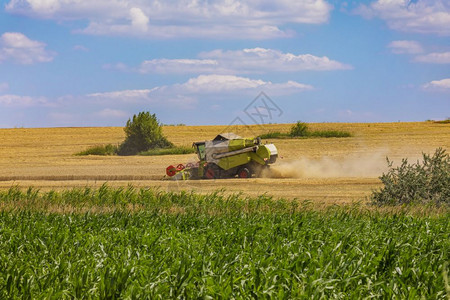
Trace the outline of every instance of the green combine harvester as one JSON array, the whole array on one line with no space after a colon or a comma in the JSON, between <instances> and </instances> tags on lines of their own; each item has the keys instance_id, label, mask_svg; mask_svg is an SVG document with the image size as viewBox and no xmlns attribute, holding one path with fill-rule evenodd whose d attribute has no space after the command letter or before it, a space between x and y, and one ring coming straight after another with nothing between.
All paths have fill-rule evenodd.
<instances>
[{"instance_id":1,"label":"green combine harvester","mask_svg":"<svg viewBox=\"0 0 450 300\"><path fill-rule=\"evenodd\" d=\"M237 177L244 178L259 177L263 171L276 161L278 154L277 148L272 144L262 144L260 138L253 139L243 138L233 133L224 133L217 135L213 140L192 143L200 160L196 163L180 164L176 166L170 165L166 170L167 176L177 179L208 179L231 178Z\"/></svg>"}]
</instances>

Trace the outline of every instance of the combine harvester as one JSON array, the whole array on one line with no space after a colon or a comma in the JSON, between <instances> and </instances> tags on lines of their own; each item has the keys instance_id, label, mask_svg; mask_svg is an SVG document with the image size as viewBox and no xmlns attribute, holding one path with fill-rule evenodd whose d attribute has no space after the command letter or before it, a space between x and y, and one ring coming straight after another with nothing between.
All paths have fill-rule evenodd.
<instances>
[{"instance_id":1,"label":"combine harvester","mask_svg":"<svg viewBox=\"0 0 450 300\"><path fill-rule=\"evenodd\" d=\"M166 172L167 176L177 179L208 179L231 178L237 177L242 178L251 178L253 175L259 177L263 171L276 161L278 155L277 148L272 144L261 144L261 138L251 139L243 138L233 133L225 133L217 135L212 141L205 141L192 143L199 160L197 163L180 164L176 166L172 166L167 167Z\"/></svg>"}]
</instances>

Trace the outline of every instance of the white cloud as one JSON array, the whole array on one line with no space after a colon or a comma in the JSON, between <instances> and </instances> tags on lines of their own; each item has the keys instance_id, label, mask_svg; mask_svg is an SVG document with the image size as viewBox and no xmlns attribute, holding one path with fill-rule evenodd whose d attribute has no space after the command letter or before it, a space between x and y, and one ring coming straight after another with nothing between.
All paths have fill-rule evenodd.
<instances>
[{"instance_id":1,"label":"white cloud","mask_svg":"<svg viewBox=\"0 0 450 300\"><path fill-rule=\"evenodd\" d=\"M426 63L445 64L450 64L450 52L443 52L439 53L431 53L424 55L417 56L414 61Z\"/></svg>"},{"instance_id":2,"label":"white cloud","mask_svg":"<svg viewBox=\"0 0 450 300\"><path fill-rule=\"evenodd\" d=\"M424 51L420 43L416 41L403 40L400 40L396 41L392 41L388 46L394 54L416 54L421 53Z\"/></svg>"},{"instance_id":3,"label":"white cloud","mask_svg":"<svg viewBox=\"0 0 450 300\"><path fill-rule=\"evenodd\" d=\"M46 46L47 45L41 42L32 40L25 36L24 34L16 32L7 32L2 34L0 38L0 62L3 60L11 60L21 64L31 64L41 62L47 62L52 61L55 55L54 53L45 49Z\"/></svg>"},{"instance_id":4,"label":"white cloud","mask_svg":"<svg viewBox=\"0 0 450 300\"><path fill-rule=\"evenodd\" d=\"M72 48L76 51L87 52L90 50L88 48L82 45L76 45Z\"/></svg>"},{"instance_id":5,"label":"white cloud","mask_svg":"<svg viewBox=\"0 0 450 300\"><path fill-rule=\"evenodd\" d=\"M289 53L284 53L278 50L258 48L231 51L215 50L213 51L200 53L199 59L156 59L144 61L137 70L142 73L203 73L226 74L244 74L255 73L278 72L294 72L312 70L317 71L340 70L351 69L351 66L328 58L327 56L320 57L309 54L303 54L297 55Z\"/></svg>"},{"instance_id":6,"label":"white cloud","mask_svg":"<svg viewBox=\"0 0 450 300\"><path fill-rule=\"evenodd\" d=\"M146 32L148 29L149 18L146 16L140 8L132 7L129 12L130 14L132 27L139 31L144 32Z\"/></svg>"},{"instance_id":7,"label":"white cloud","mask_svg":"<svg viewBox=\"0 0 450 300\"><path fill-rule=\"evenodd\" d=\"M107 108L96 113L95 115L100 117L109 119L110 118L117 118L121 119L124 118L128 118L130 114L127 112L120 110L119 110Z\"/></svg>"},{"instance_id":8,"label":"white cloud","mask_svg":"<svg viewBox=\"0 0 450 300\"><path fill-rule=\"evenodd\" d=\"M291 36L293 32L283 29L285 25L302 23L311 24L321 24L328 21L333 7L325 0L304 0L300 1L280 0L276 1L258 0L218 0L214 1L198 0L171 0L163 1L153 0L149 1L135 0L102 0L90 1L68 0L11 0L5 5L6 12L40 18L52 19L57 21L76 20L88 20L88 26L78 31L90 34L104 34L135 35L147 37L167 38L190 37L217 38L247 38L258 39Z\"/></svg>"},{"instance_id":9,"label":"white cloud","mask_svg":"<svg viewBox=\"0 0 450 300\"><path fill-rule=\"evenodd\" d=\"M148 105L174 107L178 109L193 109L198 101L195 96L182 94L183 91L176 89L176 85L170 87L164 86L151 89L129 90L125 90L90 94L86 95L89 100L93 100L104 104L120 106L124 104L127 105Z\"/></svg>"},{"instance_id":10,"label":"white cloud","mask_svg":"<svg viewBox=\"0 0 450 300\"><path fill-rule=\"evenodd\" d=\"M367 18L377 17L385 20L390 28L401 31L410 32L415 32L429 34L450 35L450 2L446 0L419 0L415 1L407 0L377 0L368 5L362 5L355 11Z\"/></svg>"},{"instance_id":11,"label":"white cloud","mask_svg":"<svg viewBox=\"0 0 450 300\"><path fill-rule=\"evenodd\" d=\"M425 90L438 91L450 91L450 78L445 79L433 81L432 81L423 85L423 87Z\"/></svg>"},{"instance_id":12,"label":"white cloud","mask_svg":"<svg viewBox=\"0 0 450 300\"><path fill-rule=\"evenodd\" d=\"M214 51L201 53L199 57L218 60L225 66L227 66L232 69L246 69L251 72L268 71L274 71L291 72L309 70L326 70L349 69L352 67L351 66L335 61L331 60L326 56L320 57L309 54L305 54L297 55L289 53L284 53L278 50L258 48L233 51L214 50Z\"/></svg>"},{"instance_id":13,"label":"white cloud","mask_svg":"<svg viewBox=\"0 0 450 300\"><path fill-rule=\"evenodd\" d=\"M220 94L223 93L241 93L247 91L251 91L252 94L255 90L266 91L273 95L290 94L302 91L314 89L312 86L299 83L298 82L290 81L283 83L273 83L269 81L257 80L230 75L201 75L197 77L189 79L186 83L179 85L177 89L191 93L203 94L216 93Z\"/></svg>"},{"instance_id":14,"label":"white cloud","mask_svg":"<svg viewBox=\"0 0 450 300\"><path fill-rule=\"evenodd\" d=\"M178 87L190 93L218 93L234 91L248 89L253 89L264 85L268 83L261 80L253 80L248 78L240 77L229 75L201 75L197 77L189 79L187 82Z\"/></svg>"},{"instance_id":15,"label":"white cloud","mask_svg":"<svg viewBox=\"0 0 450 300\"><path fill-rule=\"evenodd\" d=\"M129 117L129 112L145 109L157 112L165 112L170 115L191 114L199 109L217 109L226 103L233 101L239 104L244 99L251 100L262 91L273 97L285 95L294 95L304 91L313 90L312 86L293 81L279 82L274 82L230 75L220 75L215 74L197 76L180 83L144 89L134 89L103 92L80 95L68 95L50 99L39 97L12 95L0 95L0 113L4 110L8 115L8 110L23 112L22 120L30 119L30 122L41 122L47 126L90 126L97 125L114 124ZM39 108L40 113L36 114L35 108ZM82 107L82 112L78 109Z\"/></svg>"},{"instance_id":16,"label":"white cloud","mask_svg":"<svg viewBox=\"0 0 450 300\"><path fill-rule=\"evenodd\" d=\"M302 84L294 81L290 81L283 83L273 83L269 81L258 80L230 75L215 75L202 75L190 79L184 83L157 87L151 89L127 90L90 94L86 97L100 101L124 103L144 103L178 105L186 105L190 107L197 103L197 98L202 95L206 95L213 98L227 96L232 97L236 95L254 95L262 91L267 92L275 96L293 94L313 89L311 85Z\"/></svg>"},{"instance_id":17,"label":"white cloud","mask_svg":"<svg viewBox=\"0 0 450 300\"><path fill-rule=\"evenodd\" d=\"M418 62L426 63L443 64L450 64L450 52L437 52L425 54L419 54L425 52L421 44L415 41L403 40L394 41L389 44L388 47L391 48L391 51L396 54L415 54L413 61Z\"/></svg>"},{"instance_id":18,"label":"white cloud","mask_svg":"<svg viewBox=\"0 0 450 300\"><path fill-rule=\"evenodd\" d=\"M273 82L230 75L202 75L190 79L183 83L157 87L150 89L126 90L87 94L84 101L88 101L91 105L95 103L110 107L137 106L167 107L181 109L191 110L196 108L201 99L216 100L223 100L232 101L246 97L250 99L262 91L266 92L272 96L290 95L314 89L309 85L303 84L293 81L289 81L282 83L274 83Z\"/></svg>"},{"instance_id":19,"label":"white cloud","mask_svg":"<svg viewBox=\"0 0 450 300\"><path fill-rule=\"evenodd\" d=\"M142 99L147 98L150 93L153 90L147 89L141 89L139 90L128 90L109 92L105 92L88 94L87 96L89 97L100 98L119 99L125 102L128 102L137 99Z\"/></svg>"},{"instance_id":20,"label":"white cloud","mask_svg":"<svg viewBox=\"0 0 450 300\"><path fill-rule=\"evenodd\" d=\"M154 59L152 60L148 60L143 62L138 69L139 72L144 73L208 73L220 71L219 62L215 60L207 59Z\"/></svg>"},{"instance_id":21,"label":"white cloud","mask_svg":"<svg viewBox=\"0 0 450 300\"><path fill-rule=\"evenodd\" d=\"M0 106L9 107L21 107L42 106L46 106L50 105L46 98L40 97L36 97L38 98L28 96L10 95L0 95Z\"/></svg>"}]
</instances>

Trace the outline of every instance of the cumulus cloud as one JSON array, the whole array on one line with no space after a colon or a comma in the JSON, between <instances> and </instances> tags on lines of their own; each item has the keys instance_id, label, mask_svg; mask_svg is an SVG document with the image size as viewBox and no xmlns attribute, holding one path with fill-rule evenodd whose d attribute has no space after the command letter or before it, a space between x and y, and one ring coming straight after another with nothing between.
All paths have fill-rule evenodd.
<instances>
[{"instance_id":1,"label":"cumulus cloud","mask_svg":"<svg viewBox=\"0 0 450 300\"><path fill-rule=\"evenodd\" d=\"M432 81L423 85L423 89L433 91L445 91L450 92L450 78L440 80Z\"/></svg>"},{"instance_id":2,"label":"cumulus cloud","mask_svg":"<svg viewBox=\"0 0 450 300\"><path fill-rule=\"evenodd\" d=\"M46 44L39 41L32 40L25 36L24 34L16 32L7 32L2 34L0 38L0 61L11 60L21 64L30 64L42 62L48 62L52 61L55 55L53 52L46 50Z\"/></svg>"},{"instance_id":3,"label":"cumulus cloud","mask_svg":"<svg viewBox=\"0 0 450 300\"><path fill-rule=\"evenodd\" d=\"M194 111L199 108L201 103L203 108L212 109L231 101L239 103L244 99L251 100L262 91L273 97L287 95L293 95L314 89L312 86L294 81L274 82L266 80L230 75L210 74L212 75L201 75L176 84L157 86L152 88L109 91L80 95L67 95L55 98L14 95L10 94L0 95L0 111L10 112L15 111L24 112L23 120L31 115L47 126L88 126L97 125L114 124L129 117L131 112L150 108L157 112L184 113L189 110ZM36 109L39 109L39 116L35 115ZM83 111L78 110L83 106Z\"/></svg>"},{"instance_id":4,"label":"cumulus cloud","mask_svg":"<svg viewBox=\"0 0 450 300\"><path fill-rule=\"evenodd\" d=\"M148 27L149 19L140 8L132 7L129 12L130 13L131 23L132 27L139 31L144 32L148 31Z\"/></svg>"},{"instance_id":5,"label":"cumulus cloud","mask_svg":"<svg viewBox=\"0 0 450 300\"><path fill-rule=\"evenodd\" d=\"M420 43L416 41L404 40L399 40L397 41L392 41L388 46L394 54L416 54L421 53L424 51L421 44Z\"/></svg>"},{"instance_id":6,"label":"cumulus cloud","mask_svg":"<svg viewBox=\"0 0 450 300\"><path fill-rule=\"evenodd\" d=\"M128 106L144 106L151 105L161 107L169 107L179 109L195 109L202 98L214 100L226 99L230 101L244 97L248 97L250 99L262 91L266 92L272 96L290 95L314 89L310 85L299 83L294 81L290 81L279 83L230 75L221 75L214 74L210 75L202 75L190 79L183 83L157 87L150 89L125 90L97 93L86 95L87 99L91 104L95 102L99 104L115 107Z\"/></svg>"},{"instance_id":7,"label":"cumulus cloud","mask_svg":"<svg viewBox=\"0 0 450 300\"><path fill-rule=\"evenodd\" d=\"M82 45L75 45L73 48L73 50L78 51L84 52L88 52L89 50L88 48Z\"/></svg>"},{"instance_id":8,"label":"cumulus cloud","mask_svg":"<svg viewBox=\"0 0 450 300\"><path fill-rule=\"evenodd\" d=\"M196 97L191 95L182 94L182 91L175 85L170 87L166 86L158 87L151 89L146 89L126 90L107 92L95 93L89 94L86 96L89 100L110 105L115 105L119 106L124 104L127 105L148 105L150 104L160 106L176 107L178 109L193 109L198 101Z\"/></svg>"},{"instance_id":9,"label":"cumulus cloud","mask_svg":"<svg viewBox=\"0 0 450 300\"><path fill-rule=\"evenodd\" d=\"M426 63L443 64L450 64L450 52L443 52L439 53L431 53L424 55L417 56L414 61Z\"/></svg>"},{"instance_id":10,"label":"cumulus cloud","mask_svg":"<svg viewBox=\"0 0 450 300\"><path fill-rule=\"evenodd\" d=\"M119 119L128 118L130 114L127 112L120 110L108 108L106 108L96 113L95 115L102 118L108 118L106 119L113 118L117 118Z\"/></svg>"},{"instance_id":11,"label":"cumulus cloud","mask_svg":"<svg viewBox=\"0 0 450 300\"><path fill-rule=\"evenodd\" d=\"M121 101L128 102L138 99L144 99L148 98L148 97L152 91L157 90L159 89L157 88L153 88L155 89L147 89L131 90L127 90L108 92L104 92L88 94L87 97L99 98L120 99Z\"/></svg>"},{"instance_id":12,"label":"cumulus cloud","mask_svg":"<svg viewBox=\"0 0 450 300\"><path fill-rule=\"evenodd\" d=\"M147 37L167 38L190 37L221 38L249 38L258 39L291 36L292 32L284 29L285 25L302 23L311 24L321 24L328 21L333 6L325 0L309 0L297 1L281 0L277 1L255 0L232 0L198 1L172 0L163 1L153 0L149 1L133 0L103 0L89 1L67 0L11 0L5 6L6 12L40 18L52 19L57 21L76 20L88 20L88 25L84 28L80 28L80 32L91 34L104 34L137 35Z\"/></svg>"},{"instance_id":13,"label":"cumulus cloud","mask_svg":"<svg viewBox=\"0 0 450 300\"><path fill-rule=\"evenodd\" d=\"M201 75L195 78L191 78L185 83L177 86L177 88L188 93L196 93L200 94L215 93L241 93L247 91L254 93L255 90L259 90L266 91L273 95L290 94L297 92L314 89L312 86L299 83L294 81L290 81L283 83L273 83L269 81L257 80L244 77L229 75L217 75Z\"/></svg>"},{"instance_id":14,"label":"cumulus cloud","mask_svg":"<svg viewBox=\"0 0 450 300\"><path fill-rule=\"evenodd\" d=\"M355 12L367 18L377 17L386 21L389 27L395 30L409 32L414 32L427 34L450 35L450 2L443 0L418 0L414 1L408 0L378 0L366 5L361 5Z\"/></svg>"},{"instance_id":15,"label":"cumulus cloud","mask_svg":"<svg viewBox=\"0 0 450 300\"><path fill-rule=\"evenodd\" d=\"M413 61L416 62L426 63L441 64L450 64L450 52L437 52L422 54L421 53L425 52L421 44L416 41L404 40L395 41L391 42L388 46L394 54L407 54L414 55Z\"/></svg>"},{"instance_id":16,"label":"cumulus cloud","mask_svg":"<svg viewBox=\"0 0 450 300\"><path fill-rule=\"evenodd\" d=\"M157 87L150 89L128 90L89 94L88 97L102 101L114 101L124 103L158 103L162 101L167 103L191 106L197 103L197 97L203 95L208 95L208 97L216 97L242 95L248 95L252 96L262 91L267 92L274 96L279 95L295 94L303 91L312 90L313 86L292 81L281 83L271 83L273 82L230 75L220 75L214 74L212 75L202 75L190 79L183 83Z\"/></svg>"},{"instance_id":17,"label":"cumulus cloud","mask_svg":"<svg viewBox=\"0 0 450 300\"><path fill-rule=\"evenodd\" d=\"M0 106L7 107L23 107L42 106L46 106L50 105L46 98L42 97L35 97L25 96L13 95L9 94L7 95L0 95Z\"/></svg>"},{"instance_id":18,"label":"cumulus cloud","mask_svg":"<svg viewBox=\"0 0 450 300\"><path fill-rule=\"evenodd\" d=\"M253 49L233 50L227 51L221 50L199 53L199 59L156 59L144 61L137 70L142 73L203 73L226 74L244 74L255 73L278 72L318 71L341 70L351 69L351 66L331 59L325 56L320 57L309 54L303 54L297 55L290 53L284 53L278 50L259 48L251 48Z\"/></svg>"},{"instance_id":19,"label":"cumulus cloud","mask_svg":"<svg viewBox=\"0 0 450 300\"><path fill-rule=\"evenodd\" d=\"M138 69L139 72L144 73L168 73L166 74L175 73L203 73L220 72L221 68L218 61L210 59L154 59L152 60L147 60L141 63L140 67ZM120 69L118 66L116 69ZM226 72L227 70L223 70Z\"/></svg>"}]
</instances>

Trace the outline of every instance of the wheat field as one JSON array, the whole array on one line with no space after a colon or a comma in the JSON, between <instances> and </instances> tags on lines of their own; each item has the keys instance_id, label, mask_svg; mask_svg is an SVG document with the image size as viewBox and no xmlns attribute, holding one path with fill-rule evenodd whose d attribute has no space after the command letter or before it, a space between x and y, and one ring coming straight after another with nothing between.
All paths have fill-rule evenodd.
<instances>
[{"instance_id":1,"label":"wheat field","mask_svg":"<svg viewBox=\"0 0 450 300\"><path fill-rule=\"evenodd\" d=\"M352 132L353 136L348 138L319 138L270 140L277 146L280 157L267 178L206 180L180 182L164 179L165 169L170 164L184 163L195 160L195 155L139 156L122 157L118 156L75 156L74 154L95 145L118 144L124 140L123 127L93 128L80 128L0 129L0 189L7 189L15 185L25 188L31 186L44 190L86 186L97 187L106 182L112 186L125 186L129 184L138 187L153 187L168 191L192 190L202 193L223 189L227 193L239 192L251 196L265 194L293 199L303 200L307 199L319 203L345 203L357 201L366 201L372 190L380 186L379 176L387 169L386 156L398 163L403 157L413 161L420 158L422 152L433 153L436 148L450 149L450 125L430 122L416 122L412 123L309 123L310 130L340 130ZM232 131L243 136L250 137L273 131L288 131L292 124L270 124L262 126L165 126L163 129L168 139L178 146L189 146L195 141L211 139L220 132Z\"/></svg>"}]
</instances>

